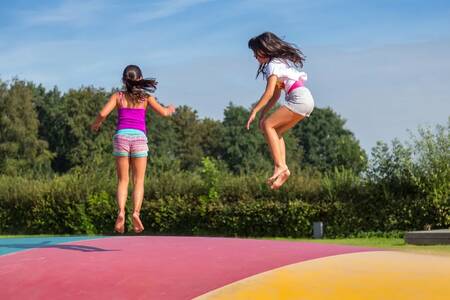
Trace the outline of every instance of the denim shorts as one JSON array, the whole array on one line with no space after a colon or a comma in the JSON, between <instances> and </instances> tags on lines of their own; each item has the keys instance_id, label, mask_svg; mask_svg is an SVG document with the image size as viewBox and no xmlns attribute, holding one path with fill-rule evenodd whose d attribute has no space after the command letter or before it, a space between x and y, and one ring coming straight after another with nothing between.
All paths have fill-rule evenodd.
<instances>
[{"instance_id":1,"label":"denim shorts","mask_svg":"<svg viewBox=\"0 0 450 300\"><path fill-rule=\"evenodd\" d=\"M122 129L117 131L113 138L113 156L139 157L148 157L148 141L145 133L139 130L133 129Z\"/></svg>"}]
</instances>

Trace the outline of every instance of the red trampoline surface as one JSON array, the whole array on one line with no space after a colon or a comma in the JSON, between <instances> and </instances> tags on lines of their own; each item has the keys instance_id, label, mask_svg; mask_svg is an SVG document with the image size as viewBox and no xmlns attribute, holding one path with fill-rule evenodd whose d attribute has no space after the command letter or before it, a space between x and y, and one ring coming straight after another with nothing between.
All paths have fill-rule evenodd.
<instances>
[{"instance_id":1,"label":"red trampoline surface","mask_svg":"<svg viewBox=\"0 0 450 300\"><path fill-rule=\"evenodd\" d=\"M163 237L142 236L138 237L117 237L71 242L0 256L0 299L181 299L191 299L241 279L283 266L307 260L348 253L371 251L376 249L359 247L297 242L225 238L197 237Z\"/></svg>"}]
</instances>

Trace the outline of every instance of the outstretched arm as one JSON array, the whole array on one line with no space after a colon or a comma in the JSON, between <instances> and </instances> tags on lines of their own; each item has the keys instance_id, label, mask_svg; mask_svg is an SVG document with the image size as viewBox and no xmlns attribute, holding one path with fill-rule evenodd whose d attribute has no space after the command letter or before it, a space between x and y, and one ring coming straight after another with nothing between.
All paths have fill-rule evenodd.
<instances>
[{"instance_id":1,"label":"outstretched arm","mask_svg":"<svg viewBox=\"0 0 450 300\"><path fill-rule=\"evenodd\" d=\"M153 96L149 96L148 99L148 103L153 110L157 113L162 116L171 116L175 111L175 107L172 105L165 107L158 103L154 97Z\"/></svg>"},{"instance_id":2,"label":"outstretched arm","mask_svg":"<svg viewBox=\"0 0 450 300\"><path fill-rule=\"evenodd\" d=\"M92 123L91 128L92 131L97 132L99 129L102 123L111 112L116 106L117 105L116 94L114 93L110 98L109 100L104 106L97 116L94 122Z\"/></svg>"},{"instance_id":3,"label":"outstretched arm","mask_svg":"<svg viewBox=\"0 0 450 300\"><path fill-rule=\"evenodd\" d=\"M252 110L246 126L248 130L250 126L250 125L253 121L255 119L256 115L261 109L267 105L269 101L273 98L275 92L277 80L278 79L276 75L271 75L267 80L266 88L263 94L258 102ZM275 102L271 105L273 106Z\"/></svg>"}]
</instances>

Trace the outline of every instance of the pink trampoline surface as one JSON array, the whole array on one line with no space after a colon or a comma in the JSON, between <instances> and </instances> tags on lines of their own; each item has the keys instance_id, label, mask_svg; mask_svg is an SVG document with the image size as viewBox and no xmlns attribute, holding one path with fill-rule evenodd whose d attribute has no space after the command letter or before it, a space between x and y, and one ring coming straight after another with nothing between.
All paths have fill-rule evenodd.
<instances>
[{"instance_id":1,"label":"pink trampoline surface","mask_svg":"<svg viewBox=\"0 0 450 300\"><path fill-rule=\"evenodd\" d=\"M140 237L115 237L92 240L77 241L24 251L0 256L0 299L181 299L190 299L244 278L287 265L308 260L342 254L378 250L363 247L297 242L228 238L193 237L138 236Z\"/></svg>"}]
</instances>

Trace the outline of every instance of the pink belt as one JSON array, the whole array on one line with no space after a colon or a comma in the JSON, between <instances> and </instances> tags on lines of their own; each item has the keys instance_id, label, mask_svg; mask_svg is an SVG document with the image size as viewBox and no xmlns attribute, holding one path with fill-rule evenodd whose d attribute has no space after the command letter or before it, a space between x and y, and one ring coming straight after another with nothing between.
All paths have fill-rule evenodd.
<instances>
[{"instance_id":1,"label":"pink belt","mask_svg":"<svg viewBox=\"0 0 450 300\"><path fill-rule=\"evenodd\" d=\"M299 87L303 87L304 86L303 81L304 80L299 80L297 81L292 85L288 91L288 95L289 94L295 89Z\"/></svg>"}]
</instances>

